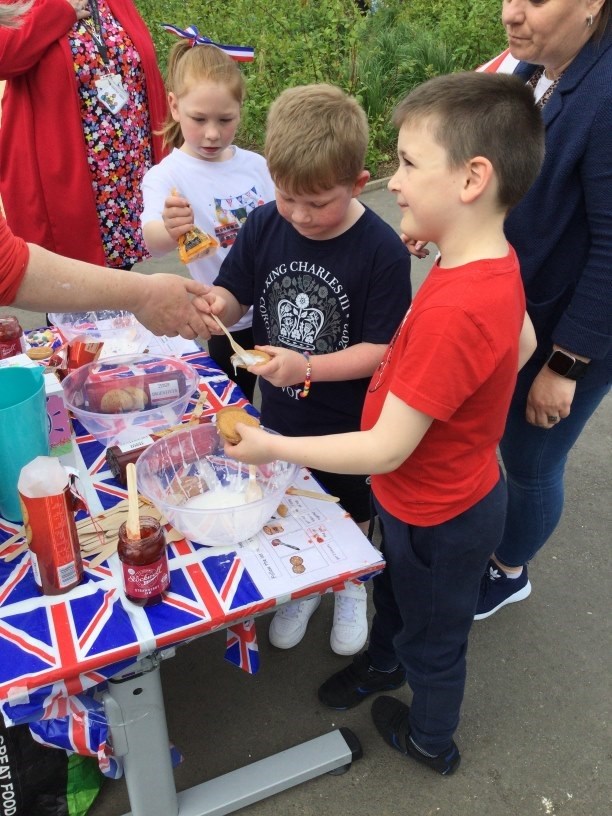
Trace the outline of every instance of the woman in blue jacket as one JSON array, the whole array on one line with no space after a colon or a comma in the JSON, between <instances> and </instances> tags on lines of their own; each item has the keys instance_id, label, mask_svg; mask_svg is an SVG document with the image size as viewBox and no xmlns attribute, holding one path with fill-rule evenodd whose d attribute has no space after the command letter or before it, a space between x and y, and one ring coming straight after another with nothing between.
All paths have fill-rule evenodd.
<instances>
[{"instance_id":1,"label":"woman in blue jacket","mask_svg":"<svg viewBox=\"0 0 612 816\"><path fill-rule=\"evenodd\" d=\"M506 604L525 599L531 592L526 565L549 538L560 519L563 507L563 480L566 457L593 413L610 388L610 340L612 257L612 45L611 0L504 0L502 13L511 55L519 61L514 71L532 86L546 126L546 156L540 175L525 198L508 216L505 234L518 253L526 292L528 310L536 330L539 348L520 373L501 448L508 481L508 514L503 540L490 561L482 583L476 619L487 618Z\"/></svg>"}]
</instances>

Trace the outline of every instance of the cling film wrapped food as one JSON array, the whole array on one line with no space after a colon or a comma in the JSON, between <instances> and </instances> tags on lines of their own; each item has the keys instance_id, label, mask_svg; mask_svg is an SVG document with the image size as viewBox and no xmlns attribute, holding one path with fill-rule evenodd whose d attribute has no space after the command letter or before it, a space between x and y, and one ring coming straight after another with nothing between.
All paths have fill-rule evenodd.
<instances>
[{"instance_id":1,"label":"cling film wrapped food","mask_svg":"<svg viewBox=\"0 0 612 816\"><path fill-rule=\"evenodd\" d=\"M163 405L176 399L185 391L185 374L173 365L167 363L161 358L152 358L148 362L128 363L115 363L111 358L106 362L102 362L91 371L85 386L86 401L89 410L102 413L119 413L145 410Z\"/></svg>"},{"instance_id":2,"label":"cling film wrapped food","mask_svg":"<svg viewBox=\"0 0 612 816\"><path fill-rule=\"evenodd\" d=\"M103 344L100 342L90 342L85 335L62 345L53 352L49 359L48 364L55 372L60 381L61 381L72 371L90 362L97 360L102 350Z\"/></svg>"}]
</instances>

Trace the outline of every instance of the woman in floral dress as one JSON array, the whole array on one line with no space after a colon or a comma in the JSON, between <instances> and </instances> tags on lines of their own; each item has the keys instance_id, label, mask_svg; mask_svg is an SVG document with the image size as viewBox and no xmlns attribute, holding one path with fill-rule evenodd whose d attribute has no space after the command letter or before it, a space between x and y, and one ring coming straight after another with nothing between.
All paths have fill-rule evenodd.
<instances>
[{"instance_id":1,"label":"woman in floral dress","mask_svg":"<svg viewBox=\"0 0 612 816\"><path fill-rule=\"evenodd\" d=\"M165 92L150 35L132 0L36 0L20 28L0 30L0 79L7 80L3 102L0 135L0 189L8 223L18 236L63 255L116 268L128 268L147 255L138 221L142 207L140 188L144 172L163 157L161 140L155 133L162 125L166 108Z\"/></svg>"}]
</instances>

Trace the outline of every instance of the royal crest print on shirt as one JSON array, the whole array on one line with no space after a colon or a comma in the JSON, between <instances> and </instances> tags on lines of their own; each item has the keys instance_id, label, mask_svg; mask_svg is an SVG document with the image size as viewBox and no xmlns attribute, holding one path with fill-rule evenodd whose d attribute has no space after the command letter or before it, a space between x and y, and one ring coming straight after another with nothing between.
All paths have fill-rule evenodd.
<instances>
[{"instance_id":1,"label":"royal crest print on shirt","mask_svg":"<svg viewBox=\"0 0 612 816\"><path fill-rule=\"evenodd\" d=\"M242 225L251 211L264 203L264 199L254 186L243 194L224 198L214 198L214 206L215 236L222 248L228 248L234 243Z\"/></svg>"},{"instance_id":2,"label":"royal crest print on shirt","mask_svg":"<svg viewBox=\"0 0 612 816\"><path fill-rule=\"evenodd\" d=\"M259 305L262 317L266 325L271 344L283 346L302 352L307 351L318 354L323 354L347 348L349 340L349 299L339 281L324 267L304 261L293 261L288 264L281 264L266 277L263 295Z\"/></svg>"}]
</instances>

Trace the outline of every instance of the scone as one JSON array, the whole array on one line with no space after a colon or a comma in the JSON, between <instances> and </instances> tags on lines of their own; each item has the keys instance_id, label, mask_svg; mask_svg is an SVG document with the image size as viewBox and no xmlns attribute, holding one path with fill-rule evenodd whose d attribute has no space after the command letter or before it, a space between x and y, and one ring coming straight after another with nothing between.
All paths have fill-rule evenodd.
<instances>
[{"instance_id":1,"label":"scone","mask_svg":"<svg viewBox=\"0 0 612 816\"><path fill-rule=\"evenodd\" d=\"M220 436L226 441L232 444L238 443L241 437L236 431L235 425L240 422L253 427L257 427L261 424L258 419L250 414L244 409L230 406L219 410L216 415L216 425Z\"/></svg>"},{"instance_id":2,"label":"scone","mask_svg":"<svg viewBox=\"0 0 612 816\"><path fill-rule=\"evenodd\" d=\"M137 411L144 410L147 404L148 400L147 394L145 390L141 388L132 386L126 386L123 390L129 394L132 398L132 405L130 409L132 411Z\"/></svg>"},{"instance_id":3,"label":"scone","mask_svg":"<svg viewBox=\"0 0 612 816\"><path fill-rule=\"evenodd\" d=\"M123 388L116 388L108 390L102 397L100 405L100 410L104 413L120 413L143 410L147 403L147 394L143 389L131 386L127 386Z\"/></svg>"},{"instance_id":4,"label":"scone","mask_svg":"<svg viewBox=\"0 0 612 816\"><path fill-rule=\"evenodd\" d=\"M108 390L102 397L100 404L100 410L104 413L120 413L130 411L133 403L132 395L126 389L120 388L114 388Z\"/></svg>"}]
</instances>

